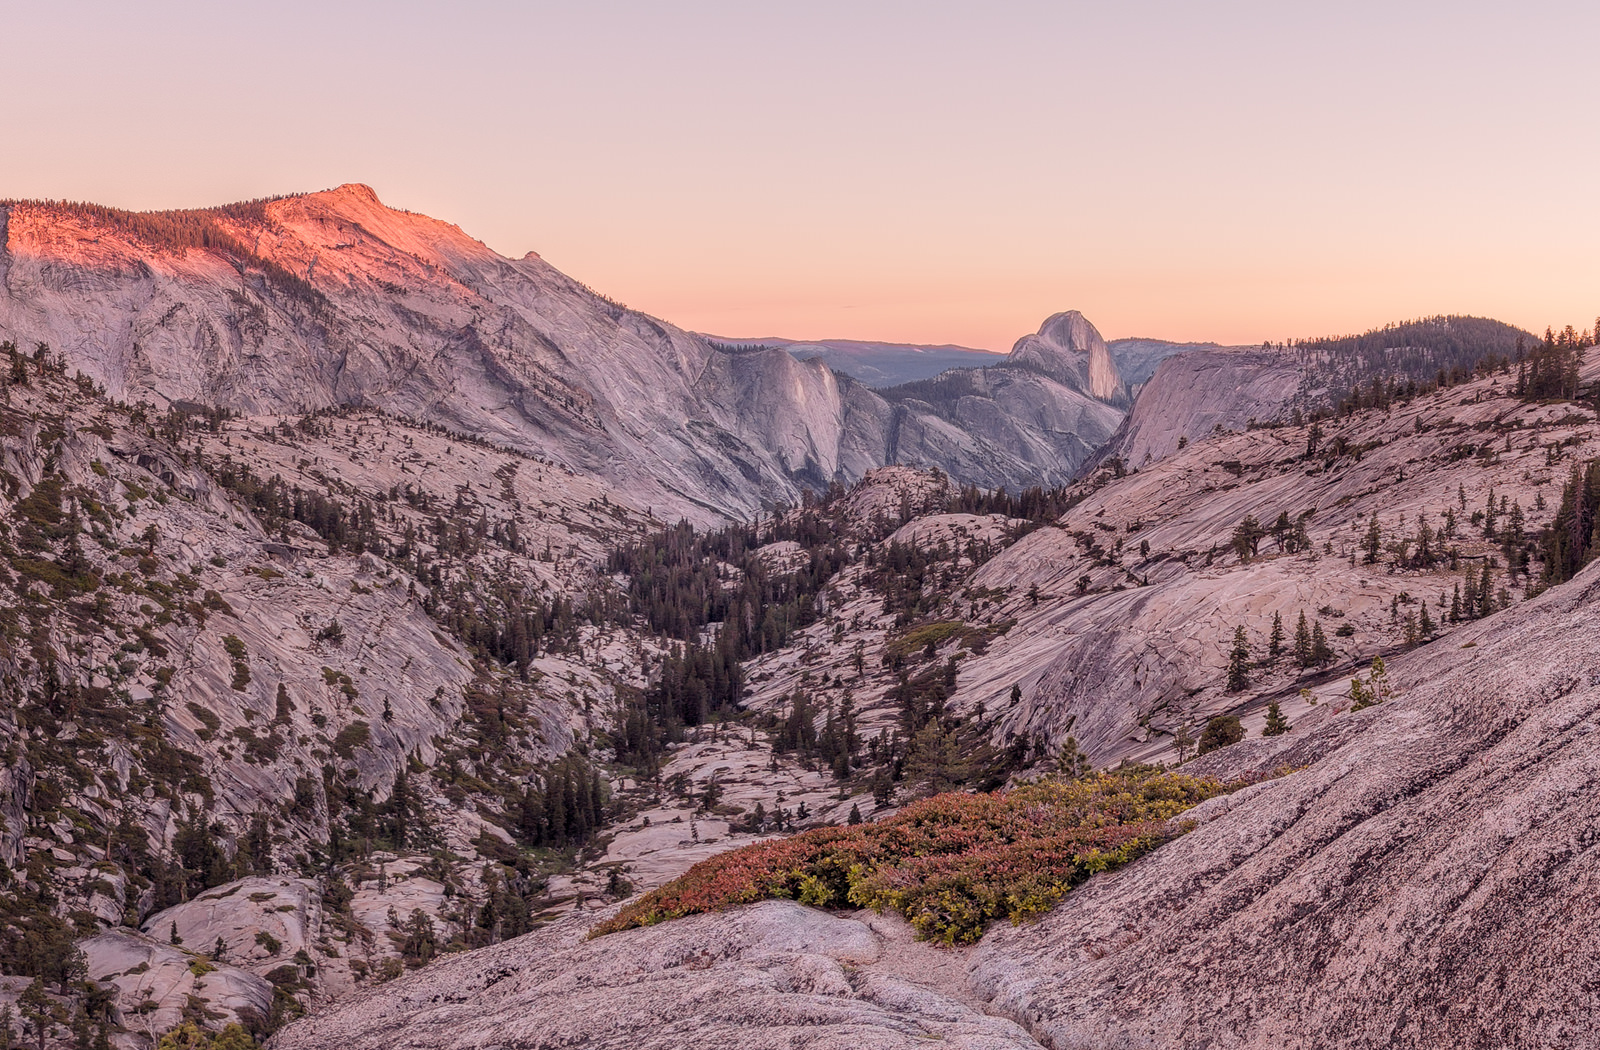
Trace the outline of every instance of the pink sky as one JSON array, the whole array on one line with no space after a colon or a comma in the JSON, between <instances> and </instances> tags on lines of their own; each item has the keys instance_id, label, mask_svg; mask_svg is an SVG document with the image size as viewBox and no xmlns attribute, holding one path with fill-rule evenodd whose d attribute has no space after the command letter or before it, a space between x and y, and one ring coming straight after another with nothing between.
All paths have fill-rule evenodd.
<instances>
[{"instance_id":1,"label":"pink sky","mask_svg":"<svg viewBox=\"0 0 1600 1050\"><path fill-rule=\"evenodd\" d=\"M1600 22L1595 4L1354 3L1317 6L1256 3L681 3L280 3L271 14L200 3L27 5L11 14L7 105L0 108L0 196L77 198L136 208L191 206L362 180L391 204L447 218L511 256L531 249L606 294L684 326L724 334L946 342L1002 349L1054 310L1081 308L1106 334L1242 342L1353 330L1427 313L1480 313L1534 328L1582 322L1600 310L1600 80L1591 61Z\"/></svg>"}]
</instances>

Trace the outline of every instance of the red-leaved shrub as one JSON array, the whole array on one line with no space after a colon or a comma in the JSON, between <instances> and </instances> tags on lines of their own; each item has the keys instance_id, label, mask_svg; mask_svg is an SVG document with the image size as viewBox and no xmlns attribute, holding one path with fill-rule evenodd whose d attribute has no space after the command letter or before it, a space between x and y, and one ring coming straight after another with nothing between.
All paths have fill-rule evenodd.
<instances>
[{"instance_id":1,"label":"red-leaved shrub","mask_svg":"<svg viewBox=\"0 0 1600 1050\"><path fill-rule=\"evenodd\" d=\"M879 823L817 829L719 854L632 903L594 930L593 936L764 899L783 898L821 907L869 907L902 912L922 937L951 944L975 941L996 918L1018 920L1048 910L1069 890L1092 875L1130 861L1186 829L1172 819L1203 800L1242 787L1170 772L1109 771L1080 780L1045 781L991 794L947 793L924 799Z\"/></svg>"}]
</instances>

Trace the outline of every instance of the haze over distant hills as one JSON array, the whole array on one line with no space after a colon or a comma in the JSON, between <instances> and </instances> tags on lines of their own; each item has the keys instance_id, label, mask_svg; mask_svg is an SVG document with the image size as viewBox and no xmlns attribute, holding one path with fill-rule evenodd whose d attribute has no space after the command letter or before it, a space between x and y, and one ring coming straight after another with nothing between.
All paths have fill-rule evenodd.
<instances>
[{"instance_id":1,"label":"haze over distant hills","mask_svg":"<svg viewBox=\"0 0 1600 1050\"><path fill-rule=\"evenodd\" d=\"M776 337L754 338L729 338L709 335L705 338L721 345L743 349L779 346L801 360L820 360L833 369L876 389L933 377L949 369L991 367L1005 362L1006 354L951 345L930 345L842 339L796 340ZM1215 348L1215 343L1184 343L1142 338L1112 339L1107 344L1125 382L1134 387L1148 379L1163 358L1189 350Z\"/></svg>"},{"instance_id":2,"label":"haze over distant hills","mask_svg":"<svg viewBox=\"0 0 1600 1050\"><path fill-rule=\"evenodd\" d=\"M980 368L1000 363L1005 355L989 351L951 345L924 345L842 339L796 340L777 337L735 338L706 335L713 343L746 350L762 347L780 347L801 360L820 360L834 371L846 374L870 387L883 387L931 377L951 368Z\"/></svg>"}]
</instances>

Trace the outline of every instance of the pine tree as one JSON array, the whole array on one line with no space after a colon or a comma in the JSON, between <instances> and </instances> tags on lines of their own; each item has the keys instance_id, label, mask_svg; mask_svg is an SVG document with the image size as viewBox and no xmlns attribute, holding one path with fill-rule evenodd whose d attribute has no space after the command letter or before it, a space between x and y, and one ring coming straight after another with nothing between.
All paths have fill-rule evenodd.
<instances>
[{"instance_id":1,"label":"pine tree","mask_svg":"<svg viewBox=\"0 0 1600 1050\"><path fill-rule=\"evenodd\" d=\"M60 1025L63 1018L59 1005L49 998L42 979L36 978L23 992L18 1001L18 1006L28 1030L37 1036L40 1050L44 1050L50 1032Z\"/></svg>"},{"instance_id":2,"label":"pine tree","mask_svg":"<svg viewBox=\"0 0 1600 1050\"><path fill-rule=\"evenodd\" d=\"M1268 652L1269 658L1276 660L1283 654L1285 634L1280 612L1275 612L1269 639Z\"/></svg>"},{"instance_id":3,"label":"pine tree","mask_svg":"<svg viewBox=\"0 0 1600 1050\"><path fill-rule=\"evenodd\" d=\"M1436 626L1429 613L1427 600L1422 600L1418 628L1420 636L1423 640L1432 638L1436 631Z\"/></svg>"},{"instance_id":4,"label":"pine tree","mask_svg":"<svg viewBox=\"0 0 1600 1050\"><path fill-rule=\"evenodd\" d=\"M1275 699L1270 701L1267 710L1266 723L1262 731L1262 736L1272 736L1281 735L1288 732L1292 728L1283 715L1278 701Z\"/></svg>"},{"instance_id":5,"label":"pine tree","mask_svg":"<svg viewBox=\"0 0 1600 1050\"><path fill-rule=\"evenodd\" d=\"M860 812L858 804L852 804L847 820L847 824L852 826L862 824L863 818Z\"/></svg>"},{"instance_id":6,"label":"pine tree","mask_svg":"<svg viewBox=\"0 0 1600 1050\"><path fill-rule=\"evenodd\" d=\"M1173 744L1177 757L1178 764L1181 765L1186 761L1187 753L1195 747L1195 740L1191 732L1188 722L1185 720L1180 722L1174 734Z\"/></svg>"},{"instance_id":7,"label":"pine tree","mask_svg":"<svg viewBox=\"0 0 1600 1050\"><path fill-rule=\"evenodd\" d=\"M1238 742L1244 738L1244 730L1237 715L1218 715L1209 719L1201 735L1197 748L1197 754L1202 755Z\"/></svg>"},{"instance_id":8,"label":"pine tree","mask_svg":"<svg viewBox=\"0 0 1600 1050\"><path fill-rule=\"evenodd\" d=\"M1092 772L1092 765L1087 755L1081 751L1074 736L1069 735L1064 743L1057 761L1057 772L1062 777L1070 779L1079 779Z\"/></svg>"},{"instance_id":9,"label":"pine tree","mask_svg":"<svg viewBox=\"0 0 1600 1050\"><path fill-rule=\"evenodd\" d=\"M1248 669L1250 653L1247 634L1243 625L1238 625L1235 631L1227 667L1227 687L1229 692L1237 692L1246 688L1249 683Z\"/></svg>"},{"instance_id":10,"label":"pine tree","mask_svg":"<svg viewBox=\"0 0 1600 1050\"><path fill-rule=\"evenodd\" d=\"M1367 531L1363 540L1363 547L1365 551L1365 564L1373 564L1377 562L1381 550L1382 532L1377 513L1375 510L1370 517Z\"/></svg>"},{"instance_id":11,"label":"pine tree","mask_svg":"<svg viewBox=\"0 0 1600 1050\"><path fill-rule=\"evenodd\" d=\"M1419 528L1416 553L1412 556L1413 565L1423 568L1430 568L1436 560L1433 543L1435 534L1428 523L1425 515L1419 515Z\"/></svg>"},{"instance_id":12,"label":"pine tree","mask_svg":"<svg viewBox=\"0 0 1600 1050\"><path fill-rule=\"evenodd\" d=\"M1324 632L1319 618L1315 621L1312 629L1311 650L1311 661L1318 666L1322 666L1332 661L1334 655Z\"/></svg>"},{"instance_id":13,"label":"pine tree","mask_svg":"<svg viewBox=\"0 0 1600 1050\"><path fill-rule=\"evenodd\" d=\"M1288 544L1292 550L1294 526L1286 510L1280 512L1271 529L1274 540L1279 550L1283 552Z\"/></svg>"},{"instance_id":14,"label":"pine tree","mask_svg":"<svg viewBox=\"0 0 1600 1050\"><path fill-rule=\"evenodd\" d=\"M1347 695L1352 702L1351 712L1360 711L1376 703L1367 684L1357 675L1351 679L1349 691Z\"/></svg>"},{"instance_id":15,"label":"pine tree","mask_svg":"<svg viewBox=\"0 0 1600 1050\"><path fill-rule=\"evenodd\" d=\"M1392 688L1388 682L1386 666L1381 656L1373 658L1369 674L1369 681L1376 702L1380 703L1390 698L1392 694Z\"/></svg>"},{"instance_id":16,"label":"pine tree","mask_svg":"<svg viewBox=\"0 0 1600 1050\"><path fill-rule=\"evenodd\" d=\"M385 807L387 822L388 839L394 850L403 850L411 839L413 816L417 801L413 795L406 766L403 762L396 774L390 797Z\"/></svg>"},{"instance_id":17,"label":"pine tree","mask_svg":"<svg viewBox=\"0 0 1600 1050\"><path fill-rule=\"evenodd\" d=\"M1368 679L1364 682L1359 676L1352 679L1349 695L1352 701L1351 711L1357 711L1381 704L1392 696L1392 688L1388 682L1386 666L1381 657L1375 657L1370 668Z\"/></svg>"},{"instance_id":18,"label":"pine tree","mask_svg":"<svg viewBox=\"0 0 1600 1050\"><path fill-rule=\"evenodd\" d=\"M1600 523L1600 458L1589 462L1584 468L1574 466L1564 487L1561 503L1549 529L1545 533L1543 548L1544 567L1542 581L1551 585L1571 579L1586 564L1594 552Z\"/></svg>"},{"instance_id":19,"label":"pine tree","mask_svg":"<svg viewBox=\"0 0 1600 1050\"><path fill-rule=\"evenodd\" d=\"M888 805L893 797L894 791L894 784L892 775L888 767L880 767L874 774L872 782L872 792L874 800L877 806L882 807Z\"/></svg>"},{"instance_id":20,"label":"pine tree","mask_svg":"<svg viewBox=\"0 0 1600 1050\"><path fill-rule=\"evenodd\" d=\"M1302 609L1299 614L1294 643L1294 657L1298 667L1307 668L1311 666L1313 661L1312 654L1313 648L1312 636L1305 613Z\"/></svg>"},{"instance_id":21,"label":"pine tree","mask_svg":"<svg viewBox=\"0 0 1600 1050\"><path fill-rule=\"evenodd\" d=\"M1236 527L1231 539L1231 545L1242 563L1247 563L1258 553L1260 540L1266 532L1253 515L1247 515Z\"/></svg>"},{"instance_id":22,"label":"pine tree","mask_svg":"<svg viewBox=\"0 0 1600 1050\"><path fill-rule=\"evenodd\" d=\"M944 731L937 720L931 720L912 738L905 765L905 775L908 782L925 785L931 795L949 791L966 781L967 767L961 755L956 733Z\"/></svg>"},{"instance_id":23,"label":"pine tree","mask_svg":"<svg viewBox=\"0 0 1600 1050\"><path fill-rule=\"evenodd\" d=\"M437 933L429 916L420 909L414 909L403 929L405 936L401 946L402 954L407 964L413 967L420 967L430 961L437 952Z\"/></svg>"}]
</instances>

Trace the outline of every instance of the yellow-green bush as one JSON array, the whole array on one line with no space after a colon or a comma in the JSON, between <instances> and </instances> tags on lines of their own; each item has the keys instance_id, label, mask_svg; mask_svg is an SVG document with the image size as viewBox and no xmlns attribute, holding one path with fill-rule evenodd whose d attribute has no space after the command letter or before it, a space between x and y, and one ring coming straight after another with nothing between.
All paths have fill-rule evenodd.
<instances>
[{"instance_id":1,"label":"yellow-green bush","mask_svg":"<svg viewBox=\"0 0 1600 1050\"><path fill-rule=\"evenodd\" d=\"M947 793L916 802L884 822L814 830L720 854L691 868L685 875L639 898L593 932L598 935L763 899L792 899L818 907L868 907L902 913L922 937L950 944L976 941L991 922L1002 917L1017 921L1048 910L1073 887L1095 874L1126 863L1185 830L1172 819L1203 800L1245 786L1173 773L1141 770L1103 773L1080 780L1044 781L993 794Z\"/></svg>"}]
</instances>

